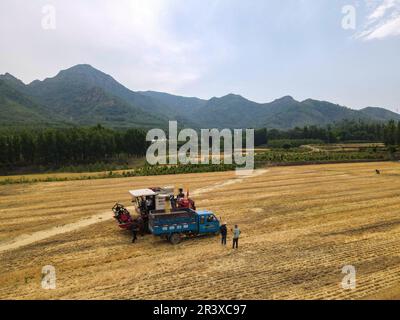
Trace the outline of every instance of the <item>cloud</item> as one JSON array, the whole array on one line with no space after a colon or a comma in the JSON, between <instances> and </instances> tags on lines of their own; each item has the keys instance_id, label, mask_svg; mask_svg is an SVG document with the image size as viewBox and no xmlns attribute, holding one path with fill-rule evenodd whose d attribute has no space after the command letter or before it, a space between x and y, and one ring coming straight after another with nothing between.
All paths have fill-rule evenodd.
<instances>
[{"instance_id":1,"label":"cloud","mask_svg":"<svg viewBox=\"0 0 400 320\"><path fill-rule=\"evenodd\" d=\"M187 6L185 0L119 0L117 6L113 0L81 1L47 0L26 1L22 0L1 0L0 5L0 36L3 44L0 51L0 72L11 72L26 82L55 75L58 71L79 63L88 63L112 75L117 75L118 80L134 90L152 89L175 92L186 86L199 81L209 69L223 59L224 53L214 44L221 43L218 39L209 42L208 34L195 34L188 37L185 32L191 24L182 25L175 22L180 16L180 9ZM42 7L48 4L54 5L56 15L56 30L46 31L41 26L42 16ZM212 6L208 6L206 11L190 12L192 22L207 26L205 19L212 11Z\"/></svg>"},{"instance_id":2,"label":"cloud","mask_svg":"<svg viewBox=\"0 0 400 320\"><path fill-rule=\"evenodd\" d=\"M80 6L83 11L85 19L73 18L80 30L75 30L80 33L80 38L84 41L89 41L91 47L98 48L98 52L108 52L114 57L110 60L101 59L102 63L110 64L110 69L118 68L117 73L121 75L123 81L134 87L141 88L152 87L156 89L175 90L181 86L200 78L205 69L200 63L201 48L202 42L196 39L185 40L181 39L178 31L170 27L170 22L174 15L178 1L152 0L120 0L117 7L113 1L102 0L96 2L96 11L92 5ZM93 30L98 30L98 35L93 39ZM72 12L68 16L71 21L74 14ZM72 26L69 26L67 31L70 35Z\"/></svg>"},{"instance_id":3,"label":"cloud","mask_svg":"<svg viewBox=\"0 0 400 320\"><path fill-rule=\"evenodd\" d=\"M375 20L384 17L384 16L387 11L395 6L397 1L395 0L386 0L374 10L373 11L369 16L368 19L371 20Z\"/></svg>"},{"instance_id":4,"label":"cloud","mask_svg":"<svg viewBox=\"0 0 400 320\"><path fill-rule=\"evenodd\" d=\"M400 35L400 0L385 0L379 4L376 4L376 1L367 0L366 3L370 11L367 15L365 25L362 31L356 34L356 38L366 41L381 39L398 36Z\"/></svg>"}]
</instances>

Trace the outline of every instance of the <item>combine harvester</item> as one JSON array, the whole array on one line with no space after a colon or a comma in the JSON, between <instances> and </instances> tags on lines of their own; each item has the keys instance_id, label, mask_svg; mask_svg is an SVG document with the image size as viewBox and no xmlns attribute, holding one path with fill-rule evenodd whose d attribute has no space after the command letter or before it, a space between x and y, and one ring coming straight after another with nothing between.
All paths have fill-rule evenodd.
<instances>
[{"instance_id":1,"label":"combine harvester","mask_svg":"<svg viewBox=\"0 0 400 320\"><path fill-rule=\"evenodd\" d=\"M174 187L167 187L163 188L157 187L145 189L135 190L128 191L132 197L137 216L133 217L127 209L122 205L118 203L113 206L114 217L118 222L120 228L130 230L136 225L142 235L146 233L161 237L169 241L173 244L178 244L185 237L194 237L199 235L212 234L219 234L220 222L212 211L196 211L195 203L188 195L185 197L182 193L174 198Z\"/></svg>"}]
</instances>

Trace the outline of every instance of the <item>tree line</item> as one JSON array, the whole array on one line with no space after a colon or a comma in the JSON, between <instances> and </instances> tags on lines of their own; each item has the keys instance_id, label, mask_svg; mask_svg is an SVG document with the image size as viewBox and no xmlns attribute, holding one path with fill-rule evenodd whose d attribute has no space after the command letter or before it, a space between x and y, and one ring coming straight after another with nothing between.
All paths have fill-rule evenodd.
<instances>
[{"instance_id":1,"label":"tree line","mask_svg":"<svg viewBox=\"0 0 400 320\"><path fill-rule=\"evenodd\" d=\"M143 156L146 152L148 145L146 141L146 132L139 129L131 129L123 131L109 129L99 126L88 128L49 129L35 130L20 130L12 132L0 132L0 166L52 165L56 166L74 164L91 163L106 160L122 154L129 156Z\"/></svg>"},{"instance_id":2,"label":"tree line","mask_svg":"<svg viewBox=\"0 0 400 320\"><path fill-rule=\"evenodd\" d=\"M388 146L393 146L400 145L400 123L393 120L385 123L375 123L360 121L343 120L344 121L323 127L315 126L305 126L301 128L297 127L293 129L286 130L268 129L260 129L255 131L255 145L267 144L270 140L298 140L305 139L320 140L326 143L333 143L353 141L378 142L383 142Z\"/></svg>"},{"instance_id":3,"label":"tree line","mask_svg":"<svg viewBox=\"0 0 400 320\"><path fill-rule=\"evenodd\" d=\"M59 166L85 164L111 160L121 156L134 157L145 155L149 144L146 140L146 131L139 129L118 130L106 128L99 125L94 127L86 128L79 127L73 128L33 129L6 131L0 131L0 168L19 167L36 165L49 166ZM391 147L400 146L400 122L392 121L385 123L374 123L359 121L352 121L349 120L323 127L315 126L307 126L286 130L269 129L265 128L255 130L255 146L267 144L270 140L318 140L328 143L334 143L351 141L382 142Z\"/></svg>"}]
</instances>

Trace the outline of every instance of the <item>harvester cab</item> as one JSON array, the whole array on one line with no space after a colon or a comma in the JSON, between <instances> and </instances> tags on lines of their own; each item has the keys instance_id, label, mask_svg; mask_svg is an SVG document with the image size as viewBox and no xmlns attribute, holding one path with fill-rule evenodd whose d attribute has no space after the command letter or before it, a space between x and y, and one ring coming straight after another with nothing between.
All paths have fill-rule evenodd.
<instances>
[{"instance_id":1,"label":"harvester cab","mask_svg":"<svg viewBox=\"0 0 400 320\"><path fill-rule=\"evenodd\" d=\"M173 196L174 188L172 187L166 187L162 188L158 187L153 187L153 188L134 190L129 191L132 197L132 202L135 204L136 212L142 216L146 216L150 213L155 212L164 212L170 210L170 200Z\"/></svg>"},{"instance_id":2,"label":"harvester cab","mask_svg":"<svg viewBox=\"0 0 400 320\"><path fill-rule=\"evenodd\" d=\"M189 193L185 196L180 189L179 193L176 198L174 195L174 187L151 187L153 188L134 190L129 191L132 197L132 201L136 208L137 213L142 216L146 216L151 213L165 213L172 212L178 209L186 208L194 210L196 209L195 204L193 200L189 198Z\"/></svg>"}]
</instances>

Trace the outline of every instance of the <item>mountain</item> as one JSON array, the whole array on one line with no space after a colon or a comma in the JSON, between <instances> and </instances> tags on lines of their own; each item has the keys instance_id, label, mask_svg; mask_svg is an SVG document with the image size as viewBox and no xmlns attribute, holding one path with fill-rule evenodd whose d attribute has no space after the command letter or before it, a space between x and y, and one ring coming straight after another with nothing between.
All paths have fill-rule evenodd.
<instances>
[{"instance_id":1,"label":"mountain","mask_svg":"<svg viewBox=\"0 0 400 320\"><path fill-rule=\"evenodd\" d=\"M12 75L8 73L7 73L3 75L0 75L0 80L3 81L12 87L16 89L23 90L25 86L25 85L23 82Z\"/></svg>"},{"instance_id":2,"label":"mountain","mask_svg":"<svg viewBox=\"0 0 400 320\"><path fill-rule=\"evenodd\" d=\"M25 91L37 101L65 117L68 121L82 125L101 123L116 127L127 127L131 126L148 127L160 126L165 121L159 115L158 107L148 98L135 93L123 86L110 76L88 65L78 65L69 69L61 71L54 78L48 78L43 81L35 81L26 86Z\"/></svg>"},{"instance_id":3,"label":"mountain","mask_svg":"<svg viewBox=\"0 0 400 320\"><path fill-rule=\"evenodd\" d=\"M94 125L98 123L112 127L126 128L131 127L142 127L147 128L166 127L168 120L177 120L181 127L204 128L256 128L263 127L285 129L307 125L323 125L344 120L386 121L391 119L400 120L400 115L385 109L368 107L359 111L328 102L309 99L299 102L289 96L283 97L269 103L257 103L235 94L231 94L206 100L193 97L183 97L161 92L149 91L135 92L122 85L111 76L86 64L81 64L59 72L56 76L41 81L36 80L27 85L8 73L0 76L0 125Z\"/></svg>"},{"instance_id":4,"label":"mountain","mask_svg":"<svg viewBox=\"0 0 400 320\"><path fill-rule=\"evenodd\" d=\"M229 94L220 98L213 97L202 108L195 111L195 115L194 117L201 126L206 128L210 127L221 128L249 128L257 126L258 119L263 116L264 107L259 104L246 99L239 95Z\"/></svg>"},{"instance_id":5,"label":"mountain","mask_svg":"<svg viewBox=\"0 0 400 320\"><path fill-rule=\"evenodd\" d=\"M269 128L288 129L296 127L302 127L305 125L318 125L323 126L335 122L339 122L343 120L386 121L391 119L400 120L400 115L381 108L376 108L375 112L363 112L350 109L346 107L328 102L309 99L302 102L294 100L291 96L287 96L277 99L270 103L259 104L246 99L238 95L230 94L221 98L213 98L208 101L204 107L195 111L195 118L200 125L207 127L211 126L219 128L258 128L265 127Z\"/></svg>"},{"instance_id":6,"label":"mountain","mask_svg":"<svg viewBox=\"0 0 400 320\"><path fill-rule=\"evenodd\" d=\"M200 99L195 97L185 97L172 95L167 93L151 91L147 91L143 92L138 92L141 94L149 97L156 101L157 101L163 105L168 106L170 111L182 113L186 115L191 115L195 111L200 110L207 102L207 100Z\"/></svg>"},{"instance_id":7,"label":"mountain","mask_svg":"<svg viewBox=\"0 0 400 320\"><path fill-rule=\"evenodd\" d=\"M335 122L339 122L346 119L349 120L377 120L368 117L358 111L354 110L335 104L323 101L308 99L302 102L299 102L290 97L285 97L265 105L269 111L263 116L263 119L268 119L261 124L266 127L276 127L286 129L292 128L297 126L301 128L305 124L323 126Z\"/></svg>"},{"instance_id":8,"label":"mountain","mask_svg":"<svg viewBox=\"0 0 400 320\"><path fill-rule=\"evenodd\" d=\"M150 100L146 97L137 95L120 84L110 76L88 65L78 65L69 69L61 71L53 78L48 78L42 81L36 80L27 85L9 74L4 75L0 77L5 82L23 95L29 96L31 100L45 109L48 117L53 118L57 115L70 125L93 125L100 123L114 127L157 127L165 124L164 118L151 110L156 108L151 101L147 102L149 113L135 104L144 105L143 101Z\"/></svg>"},{"instance_id":9,"label":"mountain","mask_svg":"<svg viewBox=\"0 0 400 320\"><path fill-rule=\"evenodd\" d=\"M382 121L387 121L393 119L398 119L399 115L399 114L393 112L383 108L372 107L368 107L363 109L359 111L367 116L367 117L376 119Z\"/></svg>"},{"instance_id":10,"label":"mountain","mask_svg":"<svg viewBox=\"0 0 400 320\"><path fill-rule=\"evenodd\" d=\"M100 123L115 127L129 127L133 126L144 127L149 127L160 126L162 122L161 118L154 117L147 113L133 106L127 102L110 94L101 88L97 87L88 88L68 99L63 103L57 102L53 104L57 109L58 112L71 122L81 125L94 124Z\"/></svg>"},{"instance_id":11,"label":"mountain","mask_svg":"<svg viewBox=\"0 0 400 320\"><path fill-rule=\"evenodd\" d=\"M0 126L30 126L37 125L48 126L56 124L63 125L62 119L57 116L49 117L48 110L34 102L31 98L25 95L21 92L15 89L13 85L9 85L6 80L0 79Z\"/></svg>"}]
</instances>

